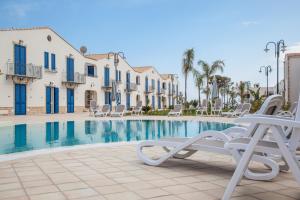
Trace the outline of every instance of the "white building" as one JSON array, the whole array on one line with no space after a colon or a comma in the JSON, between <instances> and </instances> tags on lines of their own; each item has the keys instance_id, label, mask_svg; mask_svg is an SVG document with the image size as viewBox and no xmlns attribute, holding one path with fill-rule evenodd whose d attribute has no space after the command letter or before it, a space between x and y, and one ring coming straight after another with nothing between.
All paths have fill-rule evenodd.
<instances>
[{"instance_id":1,"label":"white building","mask_svg":"<svg viewBox=\"0 0 300 200\"><path fill-rule=\"evenodd\" d=\"M285 53L284 62L284 77L285 97L286 101L292 103L299 100L298 99L300 90L300 83L299 79L300 75L300 46L299 44L288 48L290 49Z\"/></svg>"},{"instance_id":2,"label":"white building","mask_svg":"<svg viewBox=\"0 0 300 200\"><path fill-rule=\"evenodd\" d=\"M178 97L178 80L176 75L170 74L161 74L153 67L131 67L122 56L117 56L118 61L117 72L115 68L113 55L109 54L96 54L84 55L54 31L47 27L37 27L39 28L21 29L4 29L0 30L0 68L2 75L0 75L0 90L2 94L0 100L0 109L1 113L15 114L18 115L44 113L67 113L87 111L89 108L91 100L96 100L98 105L112 104L112 87L115 80L118 95L117 102L126 105L127 109L136 105L137 100L142 100L145 106L147 97L149 100L149 105L156 109L168 107L175 104Z\"/></svg>"}]
</instances>

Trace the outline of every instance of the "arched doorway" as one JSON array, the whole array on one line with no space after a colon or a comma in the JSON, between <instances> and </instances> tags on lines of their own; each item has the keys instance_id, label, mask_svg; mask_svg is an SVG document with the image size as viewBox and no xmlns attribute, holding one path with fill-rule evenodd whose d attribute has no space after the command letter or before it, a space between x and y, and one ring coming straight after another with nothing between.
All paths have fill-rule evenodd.
<instances>
[{"instance_id":1,"label":"arched doorway","mask_svg":"<svg viewBox=\"0 0 300 200\"><path fill-rule=\"evenodd\" d=\"M93 100L97 102L97 92L92 90L86 90L85 93L85 108L88 108L89 110L90 106L90 102Z\"/></svg>"}]
</instances>

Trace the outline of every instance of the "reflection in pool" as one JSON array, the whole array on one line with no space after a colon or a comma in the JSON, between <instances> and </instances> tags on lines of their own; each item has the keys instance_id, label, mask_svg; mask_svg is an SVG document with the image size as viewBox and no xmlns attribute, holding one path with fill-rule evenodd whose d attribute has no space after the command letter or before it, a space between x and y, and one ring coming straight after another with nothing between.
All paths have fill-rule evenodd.
<instances>
[{"instance_id":1,"label":"reflection in pool","mask_svg":"<svg viewBox=\"0 0 300 200\"><path fill-rule=\"evenodd\" d=\"M134 141L156 139L164 137L192 137L206 130L223 130L232 126L232 124L219 123L215 122L187 121L152 120L111 120L107 121L78 121L56 122L50 122L35 124L19 124L11 126L6 126L0 127L0 154L4 154L31 150L64 146L71 146L81 144L102 143L106 143L126 141Z\"/></svg>"}]
</instances>

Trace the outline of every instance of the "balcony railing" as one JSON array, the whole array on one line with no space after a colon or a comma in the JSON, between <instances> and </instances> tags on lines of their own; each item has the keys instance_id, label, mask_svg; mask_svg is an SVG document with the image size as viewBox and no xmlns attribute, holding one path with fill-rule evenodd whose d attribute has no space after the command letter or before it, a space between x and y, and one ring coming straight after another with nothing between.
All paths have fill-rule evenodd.
<instances>
[{"instance_id":1,"label":"balcony railing","mask_svg":"<svg viewBox=\"0 0 300 200\"><path fill-rule=\"evenodd\" d=\"M135 83L130 82L126 83L126 91L129 92L136 91L137 90L137 86L136 83Z\"/></svg>"},{"instance_id":2,"label":"balcony railing","mask_svg":"<svg viewBox=\"0 0 300 200\"><path fill-rule=\"evenodd\" d=\"M152 86L149 86L145 91L145 93L153 93L154 89Z\"/></svg>"},{"instance_id":3,"label":"balcony railing","mask_svg":"<svg viewBox=\"0 0 300 200\"><path fill-rule=\"evenodd\" d=\"M162 95L166 94L166 89L161 88L158 92L159 95L163 94Z\"/></svg>"},{"instance_id":4,"label":"balcony railing","mask_svg":"<svg viewBox=\"0 0 300 200\"><path fill-rule=\"evenodd\" d=\"M6 75L9 76L24 78L37 79L41 79L42 77L42 66L37 66L30 63L28 64L21 64L11 63L7 63L7 70Z\"/></svg>"},{"instance_id":5,"label":"balcony railing","mask_svg":"<svg viewBox=\"0 0 300 200\"><path fill-rule=\"evenodd\" d=\"M83 74L78 73L80 72L75 72L74 75L74 77L69 76L68 77L66 72L65 72L63 73L62 74L62 83L75 84L85 84L86 82L86 76Z\"/></svg>"},{"instance_id":6,"label":"balcony railing","mask_svg":"<svg viewBox=\"0 0 300 200\"><path fill-rule=\"evenodd\" d=\"M104 80L102 87L104 89L111 89L112 87L112 80L105 80L107 81Z\"/></svg>"}]
</instances>

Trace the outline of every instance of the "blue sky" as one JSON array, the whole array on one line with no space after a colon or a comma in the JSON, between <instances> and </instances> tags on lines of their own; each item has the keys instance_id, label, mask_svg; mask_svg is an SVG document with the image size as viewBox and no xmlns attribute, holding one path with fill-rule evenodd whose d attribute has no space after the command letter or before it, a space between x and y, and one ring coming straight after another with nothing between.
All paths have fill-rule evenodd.
<instances>
[{"instance_id":1,"label":"blue sky","mask_svg":"<svg viewBox=\"0 0 300 200\"><path fill-rule=\"evenodd\" d=\"M263 50L266 42L284 39L288 46L300 42L300 16L299 11L300 1L294 0L281 1L277 0L177 0L120 0L108 1L102 0L50 1L36 0L8 1L0 0L0 28L15 27L50 26L78 49L81 45L87 45L89 53L102 53L112 51L123 51L132 66L150 65L154 66L162 73L178 73L182 81L181 88L183 88L183 80L181 76L181 62L183 52L188 48L195 48L195 61L201 59L211 62L217 59L223 59L226 65L224 75L230 76L234 81L249 80L253 83L259 82L264 86L266 81L264 75L257 72L261 65L271 65L275 68L271 75L270 82L274 85L276 80L275 59L272 51L267 55ZM191 77L190 77L188 94L190 98L196 98L197 96Z\"/></svg>"}]
</instances>

